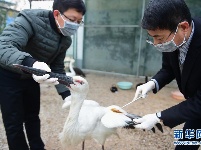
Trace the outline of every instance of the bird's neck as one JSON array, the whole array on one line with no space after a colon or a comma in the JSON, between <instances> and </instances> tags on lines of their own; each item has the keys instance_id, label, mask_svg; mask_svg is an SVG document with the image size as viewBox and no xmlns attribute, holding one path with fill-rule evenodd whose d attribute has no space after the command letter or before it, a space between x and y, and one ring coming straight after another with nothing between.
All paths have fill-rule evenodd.
<instances>
[{"instance_id":1,"label":"bird's neck","mask_svg":"<svg viewBox=\"0 0 201 150\"><path fill-rule=\"evenodd\" d=\"M70 72L75 74L75 72L73 68L73 62L71 61L69 65Z\"/></svg>"},{"instance_id":2,"label":"bird's neck","mask_svg":"<svg viewBox=\"0 0 201 150\"><path fill-rule=\"evenodd\" d=\"M71 103L69 112L68 119L67 117L68 122L76 123L78 120L80 110L82 106L83 102L86 97L87 96L81 95L76 95L72 94L71 97Z\"/></svg>"}]
</instances>

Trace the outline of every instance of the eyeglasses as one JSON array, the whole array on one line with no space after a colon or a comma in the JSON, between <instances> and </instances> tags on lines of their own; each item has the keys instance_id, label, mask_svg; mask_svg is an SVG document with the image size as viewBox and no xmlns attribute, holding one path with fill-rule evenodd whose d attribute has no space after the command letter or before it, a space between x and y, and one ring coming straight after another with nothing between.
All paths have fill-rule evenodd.
<instances>
[{"instance_id":1,"label":"eyeglasses","mask_svg":"<svg viewBox=\"0 0 201 150\"><path fill-rule=\"evenodd\" d=\"M84 21L80 20L79 22L79 20L77 21L69 18L65 15L62 13L61 14L70 22L76 23L80 25L84 24Z\"/></svg>"},{"instance_id":2,"label":"eyeglasses","mask_svg":"<svg viewBox=\"0 0 201 150\"><path fill-rule=\"evenodd\" d=\"M153 36L152 38L148 33L147 37L146 42L152 45L155 45L154 42ZM166 39L164 40L163 41L164 38L163 36L160 40L159 38L160 44L161 44L167 41L167 40L174 31L170 32L170 33ZM175 34L177 31L176 29Z\"/></svg>"}]
</instances>

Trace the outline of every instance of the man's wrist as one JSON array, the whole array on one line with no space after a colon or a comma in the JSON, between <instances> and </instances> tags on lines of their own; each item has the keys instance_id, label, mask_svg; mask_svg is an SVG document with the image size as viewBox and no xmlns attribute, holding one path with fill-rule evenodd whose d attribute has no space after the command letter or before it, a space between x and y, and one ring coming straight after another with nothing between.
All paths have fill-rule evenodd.
<instances>
[{"instance_id":1,"label":"man's wrist","mask_svg":"<svg viewBox=\"0 0 201 150\"><path fill-rule=\"evenodd\" d=\"M157 112L156 115L160 120L161 117L161 112Z\"/></svg>"},{"instance_id":2,"label":"man's wrist","mask_svg":"<svg viewBox=\"0 0 201 150\"><path fill-rule=\"evenodd\" d=\"M159 85L157 81L154 79L149 80L152 81L155 83L155 88L152 90L156 91L153 93L155 93L159 91Z\"/></svg>"},{"instance_id":3,"label":"man's wrist","mask_svg":"<svg viewBox=\"0 0 201 150\"><path fill-rule=\"evenodd\" d=\"M65 100L65 98L71 95L70 91L68 90L66 91L58 94L61 95L62 99Z\"/></svg>"},{"instance_id":4,"label":"man's wrist","mask_svg":"<svg viewBox=\"0 0 201 150\"><path fill-rule=\"evenodd\" d=\"M161 117L161 112L157 112L156 115L160 121L161 122L162 122Z\"/></svg>"},{"instance_id":5,"label":"man's wrist","mask_svg":"<svg viewBox=\"0 0 201 150\"><path fill-rule=\"evenodd\" d=\"M28 67L32 67L33 65L36 61L34 58L27 56L26 56L22 62L21 65L28 66Z\"/></svg>"}]
</instances>

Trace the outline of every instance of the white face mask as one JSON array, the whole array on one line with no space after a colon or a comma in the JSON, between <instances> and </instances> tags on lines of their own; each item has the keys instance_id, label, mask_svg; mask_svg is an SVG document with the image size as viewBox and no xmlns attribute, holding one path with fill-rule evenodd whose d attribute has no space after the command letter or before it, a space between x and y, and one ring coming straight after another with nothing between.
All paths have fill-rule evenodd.
<instances>
[{"instance_id":1,"label":"white face mask","mask_svg":"<svg viewBox=\"0 0 201 150\"><path fill-rule=\"evenodd\" d=\"M179 48L180 47L185 43L186 43L186 36L185 34L183 42L179 45L177 46L174 41L175 36L178 30L178 26L175 32L174 37L173 36L172 40L169 41L161 44L157 44L155 45L150 41L147 40L148 43L156 47L157 50L161 52L172 52Z\"/></svg>"},{"instance_id":2,"label":"white face mask","mask_svg":"<svg viewBox=\"0 0 201 150\"><path fill-rule=\"evenodd\" d=\"M64 26L62 27L60 26L57 20L56 21L58 25L58 27L63 35L66 36L70 36L75 34L79 27L79 24L72 22L64 20L64 19L61 14L60 15L64 22Z\"/></svg>"}]
</instances>

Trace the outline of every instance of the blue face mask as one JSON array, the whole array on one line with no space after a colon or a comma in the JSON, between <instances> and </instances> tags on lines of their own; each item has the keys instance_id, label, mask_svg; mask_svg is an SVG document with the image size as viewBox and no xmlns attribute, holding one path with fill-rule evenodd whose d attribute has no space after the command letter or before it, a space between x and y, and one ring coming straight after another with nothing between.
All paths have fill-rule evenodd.
<instances>
[{"instance_id":1,"label":"blue face mask","mask_svg":"<svg viewBox=\"0 0 201 150\"><path fill-rule=\"evenodd\" d=\"M180 45L176 45L176 43L174 41L175 36L178 30L178 26L176 30L176 31L172 39L172 40L169 41L161 44L157 44L155 45L150 41L147 40L147 42L155 47L158 51L163 52L172 52L179 48L180 47L185 43L186 43L186 35L184 36L184 40L183 41Z\"/></svg>"},{"instance_id":2,"label":"blue face mask","mask_svg":"<svg viewBox=\"0 0 201 150\"><path fill-rule=\"evenodd\" d=\"M64 20L64 19L61 14L60 15L64 22L64 26L62 27L60 26L57 20L56 21L58 25L58 27L63 35L65 36L69 36L74 35L77 31L79 27L79 24L72 22Z\"/></svg>"}]
</instances>

